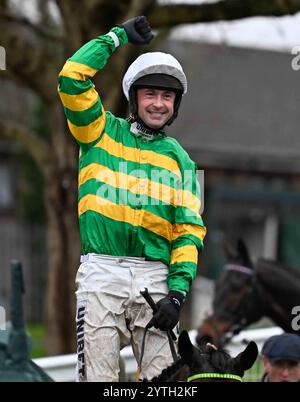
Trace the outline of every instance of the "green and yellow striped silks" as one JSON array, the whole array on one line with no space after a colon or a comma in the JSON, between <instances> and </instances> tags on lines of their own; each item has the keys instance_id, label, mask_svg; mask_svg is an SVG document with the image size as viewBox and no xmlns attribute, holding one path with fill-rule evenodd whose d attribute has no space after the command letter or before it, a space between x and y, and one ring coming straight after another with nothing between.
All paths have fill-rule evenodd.
<instances>
[{"instance_id":1,"label":"green and yellow striped silks","mask_svg":"<svg viewBox=\"0 0 300 402\"><path fill-rule=\"evenodd\" d=\"M195 165L177 141L161 133L149 142L131 131L130 123L104 110L101 100L91 79L99 69L103 68L115 48L115 44L111 36L103 35L86 44L68 60L59 75L59 85L58 89L70 130L80 146L78 189L78 210L83 253L91 253L143 257L149 260L159 260L171 266L167 280L170 289L179 291L186 294L196 273L198 253L202 248L205 230L199 211L200 205L200 194L195 175ZM116 27L112 31L117 35L121 46L128 41L124 29Z\"/></svg>"}]
</instances>

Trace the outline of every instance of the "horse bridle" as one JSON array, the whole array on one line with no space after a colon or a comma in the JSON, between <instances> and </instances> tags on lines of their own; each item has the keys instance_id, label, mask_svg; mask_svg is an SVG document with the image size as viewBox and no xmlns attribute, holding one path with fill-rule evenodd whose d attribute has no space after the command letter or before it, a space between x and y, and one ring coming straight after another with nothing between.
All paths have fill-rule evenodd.
<instances>
[{"instance_id":1,"label":"horse bridle","mask_svg":"<svg viewBox=\"0 0 300 402\"><path fill-rule=\"evenodd\" d=\"M142 367L142 362L144 354L145 346L146 335L148 330L150 327L149 322L144 329L143 337L142 341L141 350L140 356L136 373L136 382L139 382L140 375ZM172 330L167 330L167 335L171 352L174 362L177 361L178 357L175 348L174 343L176 340L176 336ZM149 293L147 288L145 288L144 291L140 291L140 293L145 299L153 311L154 314L157 310L157 307L154 301Z\"/></svg>"},{"instance_id":2,"label":"horse bridle","mask_svg":"<svg viewBox=\"0 0 300 402\"><path fill-rule=\"evenodd\" d=\"M258 282L257 275L256 271L250 268L241 265L227 264L223 267L225 271L232 271L239 272L243 274L251 276L251 285L240 301L236 308L236 311L241 311L242 309L240 307L246 298L252 295L250 294L256 293L260 301L260 306L263 306L263 309L265 309L265 304L264 299L262 294L262 290ZM231 326L231 332L222 338L221 336L220 344L223 346L229 342L230 342L233 337L241 332L250 322L245 317L238 314L231 314L231 318L233 317L232 321L236 323Z\"/></svg>"},{"instance_id":3,"label":"horse bridle","mask_svg":"<svg viewBox=\"0 0 300 402\"><path fill-rule=\"evenodd\" d=\"M187 382L192 382L199 379L201 380L204 379L218 379L223 380L221 379L227 380L231 380L235 381L242 382L242 378L240 376L231 374L227 374L221 373L223 374L217 373L198 373L200 374L195 374L187 378Z\"/></svg>"}]
</instances>

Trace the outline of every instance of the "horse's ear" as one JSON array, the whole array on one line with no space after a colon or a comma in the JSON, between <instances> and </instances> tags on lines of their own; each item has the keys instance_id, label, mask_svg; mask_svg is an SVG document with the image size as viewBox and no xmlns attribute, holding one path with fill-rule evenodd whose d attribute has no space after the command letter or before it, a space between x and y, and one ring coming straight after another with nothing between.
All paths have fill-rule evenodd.
<instances>
[{"instance_id":1,"label":"horse's ear","mask_svg":"<svg viewBox=\"0 0 300 402\"><path fill-rule=\"evenodd\" d=\"M187 331L183 330L180 334L179 336L178 343L178 348L179 354L184 363L188 364L189 365L192 363L193 359L194 346L191 342Z\"/></svg>"},{"instance_id":2,"label":"horse's ear","mask_svg":"<svg viewBox=\"0 0 300 402\"><path fill-rule=\"evenodd\" d=\"M245 243L242 238L239 238L237 244L237 248L238 254L241 258L245 266L249 268L252 268L253 266L249 253L248 249Z\"/></svg>"},{"instance_id":3,"label":"horse's ear","mask_svg":"<svg viewBox=\"0 0 300 402\"><path fill-rule=\"evenodd\" d=\"M222 245L223 251L227 260L231 261L237 258L237 254L236 250L235 250L227 239L224 239Z\"/></svg>"},{"instance_id":4,"label":"horse's ear","mask_svg":"<svg viewBox=\"0 0 300 402\"><path fill-rule=\"evenodd\" d=\"M243 371L250 369L254 363L257 358L258 354L258 348L256 343L252 341L250 341L250 342L245 349L245 350L238 354L234 360L234 364L237 369L241 369Z\"/></svg>"}]
</instances>

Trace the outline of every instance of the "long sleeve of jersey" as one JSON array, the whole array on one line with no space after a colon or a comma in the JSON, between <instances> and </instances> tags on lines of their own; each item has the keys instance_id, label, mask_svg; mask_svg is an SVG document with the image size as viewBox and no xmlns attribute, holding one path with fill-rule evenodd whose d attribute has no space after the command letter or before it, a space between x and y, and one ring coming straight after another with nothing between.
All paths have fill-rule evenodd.
<instances>
[{"instance_id":1,"label":"long sleeve of jersey","mask_svg":"<svg viewBox=\"0 0 300 402\"><path fill-rule=\"evenodd\" d=\"M200 207L200 187L197 179L195 163L189 160L182 171L182 178L180 187L178 194L177 204L175 214L175 222L173 226L173 232L171 258L168 279L168 286L170 290L178 291L185 296L189 290L193 280L195 279L197 272L198 253L202 251L203 245L203 240L206 234L206 228L204 227L202 219L199 213Z\"/></svg>"},{"instance_id":2,"label":"long sleeve of jersey","mask_svg":"<svg viewBox=\"0 0 300 402\"><path fill-rule=\"evenodd\" d=\"M59 75L59 83L58 90L64 109L70 131L82 148L91 146L98 141L104 129L106 121L106 115L100 98L91 79L97 72L105 66L110 56L118 46L128 43L127 36L123 28L115 27L108 33L90 41L78 50L72 57L68 59Z\"/></svg>"}]
</instances>

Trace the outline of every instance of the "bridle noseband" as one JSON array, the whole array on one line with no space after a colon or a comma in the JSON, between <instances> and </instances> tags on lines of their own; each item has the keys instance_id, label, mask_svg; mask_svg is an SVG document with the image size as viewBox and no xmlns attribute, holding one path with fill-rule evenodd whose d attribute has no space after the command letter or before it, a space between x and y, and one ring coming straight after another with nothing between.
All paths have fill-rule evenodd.
<instances>
[{"instance_id":1,"label":"bridle noseband","mask_svg":"<svg viewBox=\"0 0 300 402\"><path fill-rule=\"evenodd\" d=\"M198 379L219 379L232 380L240 382L242 382L242 378L239 376L231 374L227 374L221 373L223 374L217 373L201 373L193 375L189 377L188 376L187 382L192 382Z\"/></svg>"},{"instance_id":2,"label":"bridle noseband","mask_svg":"<svg viewBox=\"0 0 300 402\"><path fill-rule=\"evenodd\" d=\"M240 272L252 276L250 275L254 275L254 273L253 269L240 265L230 264L226 264L223 269L229 271L231 270L232 271Z\"/></svg>"}]
</instances>

